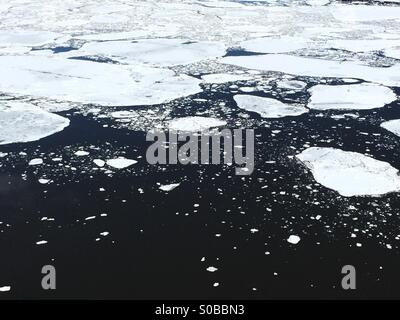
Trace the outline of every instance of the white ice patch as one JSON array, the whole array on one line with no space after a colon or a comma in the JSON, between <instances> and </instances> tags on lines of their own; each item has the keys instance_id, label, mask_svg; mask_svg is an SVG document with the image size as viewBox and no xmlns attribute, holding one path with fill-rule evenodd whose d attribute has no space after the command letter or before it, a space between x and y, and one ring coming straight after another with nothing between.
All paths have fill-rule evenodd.
<instances>
[{"instance_id":1,"label":"white ice patch","mask_svg":"<svg viewBox=\"0 0 400 320\"><path fill-rule=\"evenodd\" d=\"M400 178L398 170L386 162L377 160L356 152L350 152L332 148L312 147L295 156L302 162L303 162L312 173L315 180L319 183L328 188L336 191L341 195L346 197L357 196L377 196L392 192L400 191Z\"/></svg>"},{"instance_id":2,"label":"white ice patch","mask_svg":"<svg viewBox=\"0 0 400 320\"><path fill-rule=\"evenodd\" d=\"M0 56L0 91L4 93L45 98L91 104L127 106L132 105L149 105L163 103L181 97L197 93L201 91L199 86L200 80L184 75L176 76L174 72L170 70L139 66L129 67L127 66L86 61L37 56Z\"/></svg>"},{"instance_id":3,"label":"white ice patch","mask_svg":"<svg viewBox=\"0 0 400 320\"><path fill-rule=\"evenodd\" d=\"M175 184L162 185L158 188L163 191L168 192L176 188L181 184L179 183L173 183Z\"/></svg>"},{"instance_id":4,"label":"white ice patch","mask_svg":"<svg viewBox=\"0 0 400 320\"><path fill-rule=\"evenodd\" d=\"M400 137L400 119L397 119L388 121L382 123L381 126L382 127L387 130Z\"/></svg>"},{"instance_id":5,"label":"white ice patch","mask_svg":"<svg viewBox=\"0 0 400 320\"><path fill-rule=\"evenodd\" d=\"M400 39L342 39L331 40L327 41L326 46L330 48L342 49L349 51L358 52L377 51L393 47L400 46Z\"/></svg>"},{"instance_id":6,"label":"white ice patch","mask_svg":"<svg viewBox=\"0 0 400 320\"><path fill-rule=\"evenodd\" d=\"M94 159L93 162L99 167L104 167L105 163L105 161L100 159Z\"/></svg>"},{"instance_id":7,"label":"white ice patch","mask_svg":"<svg viewBox=\"0 0 400 320\"><path fill-rule=\"evenodd\" d=\"M330 11L336 19L347 22L373 21L390 20L395 19L400 20L400 7L394 6L386 6L364 5L348 5L338 4L330 7Z\"/></svg>"},{"instance_id":8,"label":"white ice patch","mask_svg":"<svg viewBox=\"0 0 400 320\"><path fill-rule=\"evenodd\" d=\"M170 130L179 131L190 132L194 132L203 131L212 128L224 126L227 124L226 121L215 118L209 117L205 117L193 116L195 117L190 117L176 118L170 121L168 126Z\"/></svg>"},{"instance_id":9,"label":"white ice patch","mask_svg":"<svg viewBox=\"0 0 400 320\"><path fill-rule=\"evenodd\" d=\"M277 85L279 88L291 90L300 90L304 89L307 85L305 82L296 80L282 80L277 82Z\"/></svg>"},{"instance_id":10,"label":"white ice patch","mask_svg":"<svg viewBox=\"0 0 400 320\"><path fill-rule=\"evenodd\" d=\"M36 159L33 159L27 164L31 166L39 165L43 164L43 159L39 158L34 158Z\"/></svg>"},{"instance_id":11,"label":"white ice patch","mask_svg":"<svg viewBox=\"0 0 400 320\"><path fill-rule=\"evenodd\" d=\"M19 31L0 31L0 47L30 47L41 46L52 42L58 38L64 37L63 35L57 33L45 31L36 31L23 30Z\"/></svg>"},{"instance_id":12,"label":"white ice patch","mask_svg":"<svg viewBox=\"0 0 400 320\"><path fill-rule=\"evenodd\" d=\"M361 83L363 84L343 85L317 85L309 89L311 96L308 105L309 108L318 110L339 109L356 109L363 110L376 108L380 108L396 100L397 98L396 94L389 88L380 85L368 83Z\"/></svg>"},{"instance_id":13,"label":"white ice patch","mask_svg":"<svg viewBox=\"0 0 400 320\"><path fill-rule=\"evenodd\" d=\"M249 80L253 78L250 75L246 74L233 74L223 73L220 73L216 74L208 74L201 77L202 78L204 82L209 83L221 84L222 83L239 81L244 80Z\"/></svg>"},{"instance_id":14,"label":"white ice patch","mask_svg":"<svg viewBox=\"0 0 400 320\"><path fill-rule=\"evenodd\" d=\"M397 59L399 59L400 61L400 47L396 48L390 48L385 50L385 54L387 57L391 57Z\"/></svg>"},{"instance_id":15,"label":"white ice patch","mask_svg":"<svg viewBox=\"0 0 400 320\"><path fill-rule=\"evenodd\" d=\"M208 59L216 58L224 55L226 51L225 44L217 42L191 42L185 39L144 39L146 40L130 41L93 42L84 45L76 54L97 55L106 56L114 60L134 65L139 64L145 64L159 67L163 67L188 64Z\"/></svg>"},{"instance_id":16,"label":"white ice patch","mask_svg":"<svg viewBox=\"0 0 400 320\"><path fill-rule=\"evenodd\" d=\"M292 244L296 244L299 243L300 239L300 237L296 235L290 235L288 239L287 240L288 242Z\"/></svg>"},{"instance_id":17,"label":"white ice patch","mask_svg":"<svg viewBox=\"0 0 400 320\"><path fill-rule=\"evenodd\" d=\"M297 116L309 111L304 106L283 103L278 100L271 98L260 97L251 95L235 95L234 99L237 104L239 108L252 112L258 113L261 117L266 118L279 118L289 116Z\"/></svg>"},{"instance_id":18,"label":"white ice patch","mask_svg":"<svg viewBox=\"0 0 400 320\"><path fill-rule=\"evenodd\" d=\"M281 54L272 54L268 55L242 56L225 57L220 60L224 63L252 69L256 69L268 71L274 71L297 75L315 77L355 78L378 83L389 86L400 86L400 63L390 67L373 67L362 65L356 62L348 61L335 61L313 58L307 58Z\"/></svg>"},{"instance_id":19,"label":"white ice patch","mask_svg":"<svg viewBox=\"0 0 400 320\"><path fill-rule=\"evenodd\" d=\"M44 111L37 107L33 107L29 105L24 106L20 104L16 107L12 107L12 102L7 102L7 105L11 105L11 107L7 107L1 104L0 105L0 145L5 144L27 142L36 141L61 131L69 125L70 121L66 118Z\"/></svg>"},{"instance_id":20,"label":"white ice patch","mask_svg":"<svg viewBox=\"0 0 400 320\"><path fill-rule=\"evenodd\" d=\"M106 161L107 165L117 169L123 169L133 165L137 163L137 161L135 160L123 158L117 158L115 159L111 159Z\"/></svg>"},{"instance_id":21,"label":"white ice patch","mask_svg":"<svg viewBox=\"0 0 400 320\"><path fill-rule=\"evenodd\" d=\"M308 43L306 39L299 37L283 36L279 38L266 37L248 40L240 43L240 47L247 51L262 53L283 53L295 51L307 47Z\"/></svg>"},{"instance_id":22,"label":"white ice patch","mask_svg":"<svg viewBox=\"0 0 400 320\"><path fill-rule=\"evenodd\" d=\"M0 288L0 292L7 292L11 290L11 286L1 286Z\"/></svg>"},{"instance_id":23,"label":"white ice patch","mask_svg":"<svg viewBox=\"0 0 400 320\"><path fill-rule=\"evenodd\" d=\"M89 152L81 150L77 151L74 153L74 154L79 157L85 156L89 155Z\"/></svg>"}]
</instances>

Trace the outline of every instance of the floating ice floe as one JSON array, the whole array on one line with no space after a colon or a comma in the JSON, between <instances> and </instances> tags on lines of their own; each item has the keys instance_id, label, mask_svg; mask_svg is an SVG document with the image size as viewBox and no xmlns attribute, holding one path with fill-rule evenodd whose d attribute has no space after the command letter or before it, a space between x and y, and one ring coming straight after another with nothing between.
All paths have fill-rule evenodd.
<instances>
[{"instance_id":1,"label":"floating ice floe","mask_svg":"<svg viewBox=\"0 0 400 320\"><path fill-rule=\"evenodd\" d=\"M293 90L300 90L304 89L307 85L305 82L296 80L282 80L277 82L277 87L279 88Z\"/></svg>"},{"instance_id":2,"label":"floating ice floe","mask_svg":"<svg viewBox=\"0 0 400 320\"><path fill-rule=\"evenodd\" d=\"M7 292L11 290L11 286L1 286L0 288L0 292Z\"/></svg>"},{"instance_id":3,"label":"floating ice floe","mask_svg":"<svg viewBox=\"0 0 400 320\"><path fill-rule=\"evenodd\" d=\"M232 82L244 80L249 80L253 78L250 75L246 74L235 74L223 73L219 73L217 74L208 74L201 77L204 82L209 83L221 84L222 83Z\"/></svg>"},{"instance_id":4,"label":"floating ice floe","mask_svg":"<svg viewBox=\"0 0 400 320\"><path fill-rule=\"evenodd\" d=\"M135 160L124 158L117 158L115 159L111 159L106 161L107 165L117 169L123 169L133 165L137 163L137 161Z\"/></svg>"},{"instance_id":5,"label":"floating ice floe","mask_svg":"<svg viewBox=\"0 0 400 320\"><path fill-rule=\"evenodd\" d=\"M134 66L130 67L121 65L91 62L87 61L38 56L0 56L0 91L12 95L21 95L90 104L126 106L133 105L149 105L163 103L181 97L201 92L199 85L202 81L186 75L177 75L171 70L161 69L142 66Z\"/></svg>"},{"instance_id":6,"label":"floating ice floe","mask_svg":"<svg viewBox=\"0 0 400 320\"><path fill-rule=\"evenodd\" d=\"M208 129L213 128L224 126L228 123L227 122L216 118L208 117L192 116L194 117L188 117L176 118L170 121L168 125L168 129L176 131L193 132L203 131Z\"/></svg>"},{"instance_id":7,"label":"floating ice floe","mask_svg":"<svg viewBox=\"0 0 400 320\"><path fill-rule=\"evenodd\" d=\"M396 100L397 98L396 94L389 88L380 85L368 83L360 83L362 84L342 85L318 85L314 86L308 90L311 95L308 105L309 108L318 110L337 109L356 109L363 110L383 107L388 104Z\"/></svg>"},{"instance_id":8,"label":"floating ice floe","mask_svg":"<svg viewBox=\"0 0 400 320\"><path fill-rule=\"evenodd\" d=\"M389 57L396 58L394 59L399 59L400 61L400 46L397 48L390 48L385 50L385 55Z\"/></svg>"},{"instance_id":9,"label":"floating ice floe","mask_svg":"<svg viewBox=\"0 0 400 320\"><path fill-rule=\"evenodd\" d=\"M396 119L388 121L381 123L381 125L380 126L396 135L400 137L400 119Z\"/></svg>"},{"instance_id":10,"label":"floating ice floe","mask_svg":"<svg viewBox=\"0 0 400 320\"><path fill-rule=\"evenodd\" d=\"M400 64L396 64L390 67L372 67L360 64L359 62L349 61L335 61L316 58L308 58L282 54L271 54L267 55L237 56L224 57L220 60L224 63L252 69L256 69L268 71L274 71L297 75L315 77L327 77L363 79L370 82L374 82L389 86L400 86Z\"/></svg>"},{"instance_id":11,"label":"floating ice floe","mask_svg":"<svg viewBox=\"0 0 400 320\"><path fill-rule=\"evenodd\" d=\"M336 19L346 22L378 21L385 20L400 19L400 7L394 6L386 6L364 5L352 5L339 4L329 7L330 11Z\"/></svg>"},{"instance_id":12,"label":"floating ice floe","mask_svg":"<svg viewBox=\"0 0 400 320\"><path fill-rule=\"evenodd\" d=\"M61 131L69 125L70 121L66 118L47 112L36 107L19 105L17 107L13 107L11 102L7 102L11 107L0 104L0 145L5 144L27 142L36 141Z\"/></svg>"},{"instance_id":13,"label":"floating ice floe","mask_svg":"<svg viewBox=\"0 0 400 320\"><path fill-rule=\"evenodd\" d=\"M0 47L30 47L41 46L52 42L58 38L64 37L62 34L46 31L31 31L27 30L13 31L0 31Z\"/></svg>"},{"instance_id":14,"label":"floating ice floe","mask_svg":"<svg viewBox=\"0 0 400 320\"><path fill-rule=\"evenodd\" d=\"M328 188L336 191L341 195L346 197L357 196L377 196L392 192L400 191L400 180L399 171L386 162L377 160L359 153L340 150L341 149L329 148L312 147L295 156L302 162L303 162L312 173L315 180L319 183Z\"/></svg>"},{"instance_id":15,"label":"floating ice floe","mask_svg":"<svg viewBox=\"0 0 400 320\"><path fill-rule=\"evenodd\" d=\"M299 236L295 235L290 235L288 239L287 240L288 242L292 244L296 244L299 243L300 239L301 240Z\"/></svg>"},{"instance_id":16,"label":"floating ice floe","mask_svg":"<svg viewBox=\"0 0 400 320\"><path fill-rule=\"evenodd\" d=\"M43 159L39 158L34 158L36 159L33 159L27 164L32 166L36 165L40 165L43 164Z\"/></svg>"},{"instance_id":17,"label":"floating ice floe","mask_svg":"<svg viewBox=\"0 0 400 320\"><path fill-rule=\"evenodd\" d=\"M258 113L261 117L266 118L279 118L289 116L298 116L309 111L305 107L298 105L294 105L283 103L278 100L271 98L260 97L252 95L235 95L234 99L237 104L239 108L249 111Z\"/></svg>"},{"instance_id":18,"label":"floating ice floe","mask_svg":"<svg viewBox=\"0 0 400 320\"><path fill-rule=\"evenodd\" d=\"M174 184L162 185L158 188L163 191L167 192L171 191L176 188L181 184L179 183L172 183Z\"/></svg>"},{"instance_id":19,"label":"floating ice floe","mask_svg":"<svg viewBox=\"0 0 400 320\"><path fill-rule=\"evenodd\" d=\"M358 52L377 51L382 50L393 47L400 46L400 39L335 39L333 40L328 40L326 43L326 47L331 48L341 49L349 51Z\"/></svg>"},{"instance_id":20,"label":"floating ice floe","mask_svg":"<svg viewBox=\"0 0 400 320\"><path fill-rule=\"evenodd\" d=\"M93 162L99 167L104 167L105 163L105 161L100 159L94 159Z\"/></svg>"},{"instance_id":21,"label":"floating ice floe","mask_svg":"<svg viewBox=\"0 0 400 320\"><path fill-rule=\"evenodd\" d=\"M135 41L108 41L87 43L79 50L74 54L85 55L98 55L105 56L114 60L130 64L145 64L160 67L164 67L188 64L208 59L216 58L224 55L226 51L225 44L218 42L195 42L184 39L146 39Z\"/></svg>"},{"instance_id":22,"label":"floating ice floe","mask_svg":"<svg viewBox=\"0 0 400 320\"><path fill-rule=\"evenodd\" d=\"M79 150L74 153L74 154L79 157L85 156L89 155L89 152L83 150Z\"/></svg>"},{"instance_id":23,"label":"floating ice floe","mask_svg":"<svg viewBox=\"0 0 400 320\"><path fill-rule=\"evenodd\" d=\"M247 51L262 53L283 53L295 51L303 48L307 47L308 43L307 39L300 37L282 36L278 38L270 37L265 37L248 40L240 43L240 47Z\"/></svg>"}]
</instances>

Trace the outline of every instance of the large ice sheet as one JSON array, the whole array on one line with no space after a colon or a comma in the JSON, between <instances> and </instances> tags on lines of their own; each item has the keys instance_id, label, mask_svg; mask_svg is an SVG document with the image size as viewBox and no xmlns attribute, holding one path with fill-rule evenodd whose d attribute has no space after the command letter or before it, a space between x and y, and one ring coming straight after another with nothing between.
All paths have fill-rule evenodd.
<instances>
[{"instance_id":1,"label":"large ice sheet","mask_svg":"<svg viewBox=\"0 0 400 320\"><path fill-rule=\"evenodd\" d=\"M392 192L396 192L400 191L400 178L398 170L386 162L377 160L356 152L351 152L333 148L328 148L312 147L295 156L305 164L312 173L316 181L326 187L334 190L343 196L347 197L356 196L377 196Z\"/></svg>"},{"instance_id":2,"label":"large ice sheet","mask_svg":"<svg viewBox=\"0 0 400 320\"><path fill-rule=\"evenodd\" d=\"M196 62L207 59L219 57L224 55L226 51L225 45L222 43L205 41L195 42L188 41L187 39L147 39L135 41L116 41L94 42L86 44L76 54L101 55L106 56L115 60L131 64L136 64L138 63L164 67L166 66L183 65Z\"/></svg>"},{"instance_id":3,"label":"large ice sheet","mask_svg":"<svg viewBox=\"0 0 400 320\"><path fill-rule=\"evenodd\" d=\"M12 102L8 102L6 103L0 103L0 145L34 141L41 139L63 130L70 123L68 119L55 114L50 113L28 104L27 105L19 104L13 107Z\"/></svg>"},{"instance_id":4,"label":"large ice sheet","mask_svg":"<svg viewBox=\"0 0 400 320\"><path fill-rule=\"evenodd\" d=\"M248 40L240 43L240 47L247 51L263 53L282 53L294 51L307 47L308 43L307 39L301 37L283 36L281 37L265 37Z\"/></svg>"},{"instance_id":5,"label":"large ice sheet","mask_svg":"<svg viewBox=\"0 0 400 320\"><path fill-rule=\"evenodd\" d=\"M261 117L268 118L279 118L289 116L297 116L309 111L304 106L283 103L278 100L271 98L260 97L252 95L235 95L234 99L237 104L239 108L249 111L258 113Z\"/></svg>"},{"instance_id":6,"label":"large ice sheet","mask_svg":"<svg viewBox=\"0 0 400 320\"><path fill-rule=\"evenodd\" d=\"M363 84L341 85L317 85L309 89L311 96L309 100L308 107L312 109L322 110L333 109L358 109L363 110L367 109L380 108L396 100L397 98L396 94L389 88L380 85L368 83L361 83Z\"/></svg>"},{"instance_id":7,"label":"large ice sheet","mask_svg":"<svg viewBox=\"0 0 400 320\"><path fill-rule=\"evenodd\" d=\"M381 123L381 127L382 127L387 130L400 137L400 119L393 119L395 120L391 120Z\"/></svg>"},{"instance_id":8,"label":"large ice sheet","mask_svg":"<svg viewBox=\"0 0 400 320\"><path fill-rule=\"evenodd\" d=\"M244 56L225 57L220 60L225 63L247 68L269 71L276 71L291 74L304 76L325 77L352 78L363 79L367 81L375 82L389 86L400 86L400 63L390 67L374 67L363 65L357 62L349 61L336 61L313 58L308 58L282 54L272 54L268 55Z\"/></svg>"},{"instance_id":9,"label":"large ice sheet","mask_svg":"<svg viewBox=\"0 0 400 320\"><path fill-rule=\"evenodd\" d=\"M51 42L59 38L63 37L63 35L58 33L46 31L37 31L22 30L18 31L0 31L0 47L29 47L40 46Z\"/></svg>"},{"instance_id":10,"label":"large ice sheet","mask_svg":"<svg viewBox=\"0 0 400 320\"><path fill-rule=\"evenodd\" d=\"M184 75L176 76L173 71L142 66L126 66L86 61L37 56L0 56L0 91L9 94L49 98L57 100L91 104L124 106L131 105L149 105L161 103L181 97L197 93L201 91L199 86L200 80Z\"/></svg>"}]
</instances>

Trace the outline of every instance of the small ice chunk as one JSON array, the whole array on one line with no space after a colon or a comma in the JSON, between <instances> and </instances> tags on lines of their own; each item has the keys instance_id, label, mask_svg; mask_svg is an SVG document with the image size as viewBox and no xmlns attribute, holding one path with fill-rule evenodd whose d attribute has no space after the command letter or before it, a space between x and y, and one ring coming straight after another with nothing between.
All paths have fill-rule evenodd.
<instances>
[{"instance_id":1,"label":"small ice chunk","mask_svg":"<svg viewBox=\"0 0 400 320\"><path fill-rule=\"evenodd\" d=\"M74 153L76 156L85 156L89 155L89 152L81 150L78 151Z\"/></svg>"},{"instance_id":2,"label":"small ice chunk","mask_svg":"<svg viewBox=\"0 0 400 320\"><path fill-rule=\"evenodd\" d=\"M258 113L261 117L266 118L279 118L289 116L297 116L309 111L304 106L283 103L278 100L271 98L260 97L251 95L235 95L234 99L237 104L239 108L249 111Z\"/></svg>"},{"instance_id":3,"label":"small ice chunk","mask_svg":"<svg viewBox=\"0 0 400 320\"><path fill-rule=\"evenodd\" d=\"M33 159L27 164L32 166L36 165L40 165L43 164L43 159L39 158L34 158L36 159Z\"/></svg>"},{"instance_id":4,"label":"small ice chunk","mask_svg":"<svg viewBox=\"0 0 400 320\"><path fill-rule=\"evenodd\" d=\"M106 161L107 165L117 169L123 169L133 165L137 163L137 162L138 161L121 157L120 158L112 159Z\"/></svg>"},{"instance_id":5,"label":"small ice chunk","mask_svg":"<svg viewBox=\"0 0 400 320\"><path fill-rule=\"evenodd\" d=\"M47 184L52 180L47 179L44 179L42 178L37 181L41 184Z\"/></svg>"},{"instance_id":6,"label":"small ice chunk","mask_svg":"<svg viewBox=\"0 0 400 320\"><path fill-rule=\"evenodd\" d=\"M171 191L180 185L180 183L172 183L174 184L162 185L158 188L163 191L167 192Z\"/></svg>"},{"instance_id":7,"label":"small ice chunk","mask_svg":"<svg viewBox=\"0 0 400 320\"><path fill-rule=\"evenodd\" d=\"M40 240L42 241L37 241L36 244L39 245L47 244L49 242L45 240Z\"/></svg>"},{"instance_id":8,"label":"small ice chunk","mask_svg":"<svg viewBox=\"0 0 400 320\"><path fill-rule=\"evenodd\" d=\"M288 242L292 244L296 244L300 241L300 237L296 235L290 235L288 239L287 240Z\"/></svg>"},{"instance_id":9,"label":"small ice chunk","mask_svg":"<svg viewBox=\"0 0 400 320\"><path fill-rule=\"evenodd\" d=\"M218 270L218 268L211 266L206 269L206 270L210 272L214 272Z\"/></svg>"},{"instance_id":10,"label":"small ice chunk","mask_svg":"<svg viewBox=\"0 0 400 320\"><path fill-rule=\"evenodd\" d=\"M100 159L94 159L93 162L99 167L104 167L105 163L105 161Z\"/></svg>"},{"instance_id":11,"label":"small ice chunk","mask_svg":"<svg viewBox=\"0 0 400 320\"><path fill-rule=\"evenodd\" d=\"M192 116L194 117L189 117L175 118L169 122L169 129L171 130L189 132L193 132L204 131L212 128L224 126L227 124L226 121L215 118L209 117Z\"/></svg>"},{"instance_id":12,"label":"small ice chunk","mask_svg":"<svg viewBox=\"0 0 400 320\"><path fill-rule=\"evenodd\" d=\"M0 288L0 292L7 292L11 290L11 286L1 286Z\"/></svg>"}]
</instances>

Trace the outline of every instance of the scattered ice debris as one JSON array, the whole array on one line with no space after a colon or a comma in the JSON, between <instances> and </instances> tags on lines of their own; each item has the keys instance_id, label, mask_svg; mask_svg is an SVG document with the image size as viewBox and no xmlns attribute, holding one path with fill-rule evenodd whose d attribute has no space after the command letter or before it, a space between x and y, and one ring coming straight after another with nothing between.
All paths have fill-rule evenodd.
<instances>
[{"instance_id":1,"label":"scattered ice debris","mask_svg":"<svg viewBox=\"0 0 400 320\"><path fill-rule=\"evenodd\" d=\"M294 105L283 103L278 100L270 98L260 97L252 95L235 95L234 99L237 104L239 108L244 109L248 111L255 112L262 116L264 118L279 118L289 116L298 116L309 111L305 107L298 105Z\"/></svg>"},{"instance_id":2,"label":"scattered ice debris","mask_svg":"<svg viewBox=\"0 0 400 320\"><path fill-rule=\"evenodd\" d=\"M367 109L380 108L396 100L397 98L396 94L389 88L380 85L368 83L360 83L362 84L342 85L317 85L309 89L311 96L308 105L309 108L318 110L337 109L358 109L363 110Z\"/></svg>"},{"instance_id":3,"label":"scattered ice debris","mask_svg":"<svg viewBox=\"0 0 400 320\"><path fill-rule=\"evenodd\" d=\"M176 188L181 184L179 183L172 183L174 184L162 185L158 188L163 191L167 192L171 191Z\"/></svg>"},{"instance_id":4,"label":"scattered ice debris","mask_svg":"<svg viewBox=\"0 0 400 320\"><path fill-rule=\"evenodd\" d=\"M218 268L211 266L206 269L206 270L210 272L214 272L218 270Z\"/></svg>"},{"instance_id":5,"label":"scattered ice debris","mask_svg":"<svg viewBox=\"0 0 400 320\"><path fill-rule=\"evenodd\" d=\"M120 158L112 159L106 161L107 165L117 169L123 169L133 165L137 163L137 162L138 161L121 157Z\"/></svg>"},{"instance_id":6,"label":"scattered ice debris","mask_svg":"<svg viewBox=\"0 0 400 320\"><path fill-rule=\"evenodd\" d=\"M389 163L377 160L356 152L351 152L333 148L328 148L312 147L295 156L310 169L316 181L326 187L334 190L343 196L347 197L356 196L377 196L392 192L400 191L400 177L397 169L392 167Z\"/></svg>"},{"instance_id":7,"label":"scattered ice debris","mask_svg":"<svg viewBox=\"0 0 400 320\"><path fill-rule=\"evenodd\" d=\"M14 107L12 102L7 101L7 104L0 103L0 145L14 143L27 142L36 141L61 131L69 125L70 121L66 118L48 112L28 105L19 104Z\"/></svg>"},{"instance_id":8,"label":"scattered ice debris","mask_svg":"<svg viewBox=\"0 0 400 320\"><path fill-rule=\"evenodd\" d=\"M37 241L36 244L39 245L47 244L49 242L45 240L40 240L42 241Z\"/></svg>"},{"instance_id":9,"label":"scattered ice debris","mask_svg":"<svg viewBox=\"0 0 400 320\"><path fill-rule=\"evenodd\" d=\"M99 167L104 167L105 163L105 161L100 159L94 159L93 162Z\"/></svg>"},{"instance_id":10,"label":"scattered ice debris","mask_svg":"<svg viewBox=\"0 0 400 320\"><path fill-rule=\"evenodd\" d=\"M39 165L43 164L43 159L39 158L37 158L30 160L31 161L27 164L31 166L37 165Z\"/></svg>"},{"instance_id":11,"label":"scattered ice debris","mask_svg":"<svg viewBox=\"0 0 400 320\"><path fill-rule=\"evenodd\" d=\"M89 152L83 150L79 150L74 153L75 155L80 157L82 156L86 156L90 154Z\"/></svg>"},{"instance_id":12,"label":"scattered ice debris","mask_svg":"<svg viewBox=\"0 0 400 320\"><path fill-rule=\"evenodd\" d=\"M227 124L226 121L215 118L210 117L192 116L194 117L189 117L175 118L169 122L169 129L171 130L187 132L193 132L204 131L212 128L224 126Z\"/></svg>"},{"instance_id":13,"label":"scattered ice debris","mask_svg":"<svg viewBox=\"0 0 400 320\"><path fill-rule=\"evenodd\" d=\"M185 75L176 75L172 70L154 68L145 66L128 66L115 64L99 63L74 59L64 59L53 57L31 56L0 56L0 67L2 71L0 75L0 91L11 94L90 104L97 104L105 106L116 105L120 106L149 105L161 103L200 92L200 86L201 80Z\"/></svg>"},{"instance_id":14,"label":"scattered ice debris","mask_svg":"<svg viewBox=\"0 0 400 320\"><path fill-rule=\"evenodd\" d=\"M395 120L391 120L381 123L381 125L380 126L396 135L400 137L400 119L393 119Z\"/></svg>"},{"instance_id":15,"label":"scattered ice debris","mask_svg":"<svg viewBox=\"0 0 400 320\"><path fill-rule=\"evenodd\" d=\"M0 292L7 292L11 290L11 286L1 286L0 288Z\"/></svg>"},{"instance_id":16,"label":"scattered ice debris","mask_svg":"<svg viewBox=\"0 0 400 320\"><path fill-rule=\"evenodd\" d=\"M8 154L9 153L0 152L0 158L6 157Z\"/></svg>"},{"instance_id":17,"label":"scattered ice debris","mask_svg":"<svg viewBox=\"0 0 400 320\"><path fill-rule=\"evenodd\" d=\"M290 235L288 239L287 238L287 242L292 243L290 244L295 244L299 243L300 239L300 237L296 235Z\"/></svg>"}]
</instances>

